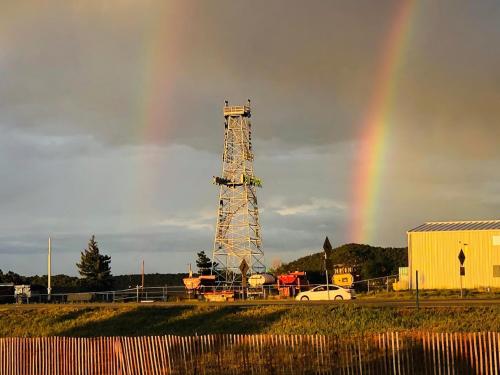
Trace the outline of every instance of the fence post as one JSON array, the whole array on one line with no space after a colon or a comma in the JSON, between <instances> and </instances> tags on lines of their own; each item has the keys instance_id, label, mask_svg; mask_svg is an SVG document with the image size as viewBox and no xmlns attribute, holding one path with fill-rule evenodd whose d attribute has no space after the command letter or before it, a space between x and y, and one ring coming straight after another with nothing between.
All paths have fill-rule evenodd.
<instances>
[{"instance_id":1,"label":"fence post","mask_svg":"<svg viewBox=\"0 0 500 375\"><path fill-rule=\"evenodd\" d=\"M202 369L222 371L224 367L246 373L274 372L303 373L308 371L318 373L340 373L344 375L356 373L386 373L401 374L423 371L436 374L467 373L472 371L487 374L497 374L499 333L485 332L463 334L419 332L415 335L401 334L397 331L390 331L380 334L339 339L321 335L210 335L181 337L177 336L150 337L66 338L51 337L45 338L0 338L0 374L38 373L65 374L73 370L79 373L111 373L119 375L141 373L205 373Z\"/></svg>"},{"instance_id":2,"label":"fence post","mask_svg":"<svg viewBox=\"0 0 500 375\"><path fill-rule=\"evenodd\" d=\"M419 309L419 289L418 274L418 270L416 270L416 307L418 311Z\"/></svg>"},{"instance_id":3,"label":"fence post","mask_svg":"<svg viewBox=\"0 0 500 375\"><path fill-rule=\"evenodd\" d=\"M136 301L138 304L139 300L139 285L137 285L136 288Z\"/></svg>"}]
</instances>

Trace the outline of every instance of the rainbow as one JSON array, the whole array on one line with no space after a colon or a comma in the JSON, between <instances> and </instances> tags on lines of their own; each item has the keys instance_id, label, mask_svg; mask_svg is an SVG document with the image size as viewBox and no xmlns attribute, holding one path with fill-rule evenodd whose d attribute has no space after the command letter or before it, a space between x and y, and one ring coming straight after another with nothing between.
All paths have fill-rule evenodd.
<instances>
[{"instance_id":1,"label":"rainbow","mask_svg":"<svg viewBox=\"0 0 500 375\"><path fill-rule=\"evenodd\" d=\"M385 154L388 146L387 142L391 125L390 118L395 97L398 75L410 30L411 17L415 7L416 0L397 1L397 8L382 49L375 77L373 89L366 112L363 118L360 137L361 143L353 175L352 187L354 186L351 199L351 215L349 229L349 238L350 242L365 243L373 240L373 234L375 227L375 215L379 198L385 161Z\"/></svg>"},{"instance_id":2,"label":"rainbow","mask_svg":"<svg viewBox=\"0 0 500 375\"><path fill-rule=\"evenodd\" d=\"M135 137L149 145L148 150L142 150L136 174L141 177L137 179L137 198L142 209L156 210L158 206L154 199L159 193L164 192L165 186L161 185L162 177L166 172L163 165L165 154L165 150L162 145L167 137L172 136L179 124L174 124L172 117L174 106L173 94L178 84L179 76L182 72L181 59L187 44L184 37L184 33L178 32L184 21L188 19L192 8L188 3L172 4L168 2L159 2L155 12L149 15L149 24L143 34L142 69L136 92L137 96L136 101L138 118L136 118Z\"/></svg>"},{"instance_id":3,"label":"rainbow","mask_svg":"<svg viewBox=\"0 0 500 375\"><path fill-rule=\"evenodd\" d=\"M189 6L172 5L167 2L160 2L155 14L151 16L149 29L144 34L144 51L143 55L144 63L142 86L138 91L138 101L141 106L138 131L140 131L139 137L148 143L157 144L162 144L169 131L169 111L173 105L171 97L174 91L181 68L179 64L179 58L183 52L183 34L178 32L179 23L189 11Z\"/></svg>"}]
</instances>

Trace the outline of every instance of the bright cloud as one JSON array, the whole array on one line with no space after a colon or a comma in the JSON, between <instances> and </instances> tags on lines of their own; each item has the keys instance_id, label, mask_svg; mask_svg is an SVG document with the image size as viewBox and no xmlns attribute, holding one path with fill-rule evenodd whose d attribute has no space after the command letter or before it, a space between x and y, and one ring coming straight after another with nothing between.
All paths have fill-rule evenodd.
<instances>
[{"instance_id":1,"label":"bright cloud","mask_svg":"<svg viewBox=\"0 0 500 375\"><path fill-rule=\"evenodd\" d=\"M280 208L275 209L275 212L282 216L299 215L301 214L308 215L316 213L317 211L329 209L341 211L345 211L346 207L343 203L338 202L334 200L327 199L313 198L310 203L306 203L298 205L284 206Z\"/></svg>"}]
</instances>

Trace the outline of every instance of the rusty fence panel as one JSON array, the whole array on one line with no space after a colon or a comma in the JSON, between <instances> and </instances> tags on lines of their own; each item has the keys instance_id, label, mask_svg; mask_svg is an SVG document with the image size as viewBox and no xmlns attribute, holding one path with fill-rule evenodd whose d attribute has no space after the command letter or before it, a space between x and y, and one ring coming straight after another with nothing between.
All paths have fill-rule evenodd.
<instances>
[{"instance_id":1,"label":"rusty fence panel","mask_svg":"<svg viewBox=\"0 0 500 375\"><path fill-rule=\"evenodd\" d=\"M256 335L220 334L196 336L107 337L87 338L52 337L30 338L0 338L0 375L99 375L118 374L122 375L163 374L344 374L499 374L500 362L500 332L460 333L412 332L386 332L356 337L344 337L317 335Z\"/></svg>"}]
</instances>

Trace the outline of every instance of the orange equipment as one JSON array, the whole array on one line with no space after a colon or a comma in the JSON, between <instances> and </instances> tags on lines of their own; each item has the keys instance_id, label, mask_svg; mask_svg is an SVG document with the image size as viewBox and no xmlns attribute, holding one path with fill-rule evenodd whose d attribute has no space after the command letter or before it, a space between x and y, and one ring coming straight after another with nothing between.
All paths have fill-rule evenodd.
<instances>
[{"instance_id":1,"label":"orange equipment","mask_svg":"<svg viewBox=\"0 0 500 375\"><path fill-rule=\"evenodd\" d=\"M194 277L188 277L183 279L183 282L185 286L189 291L193 290L197 290L202 287L212 286L215 285L215 275L200 275L202 276Z\"/></svg>"},{"instance_id":2,"label":"orange equipment","mask_svg":"<svg viewBox=\"0 0 500 375\"><path fill-rule=\"evenodd\" d=\"M296 272L289 272L288 274L278 275L278 288L280 296L285 297L294 297L295 295L303 290L308 288L309 283L306 277L306 272L294 271Z\"/></svg>"}]
</instances>

